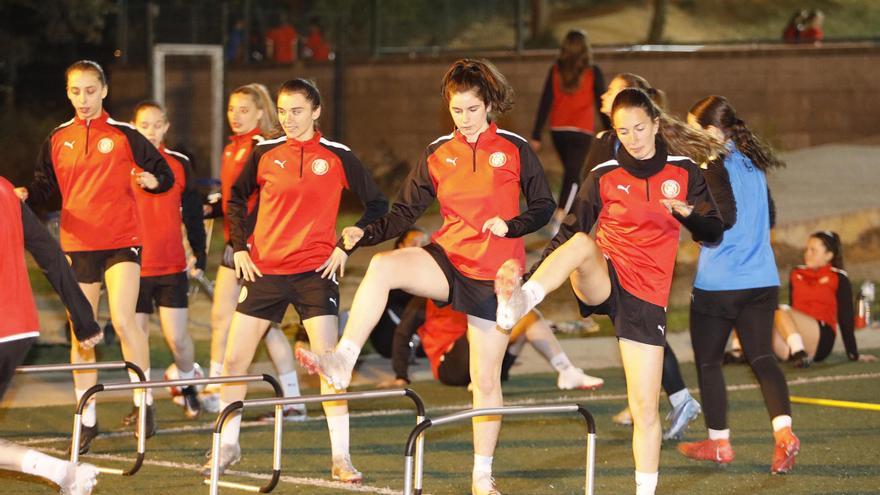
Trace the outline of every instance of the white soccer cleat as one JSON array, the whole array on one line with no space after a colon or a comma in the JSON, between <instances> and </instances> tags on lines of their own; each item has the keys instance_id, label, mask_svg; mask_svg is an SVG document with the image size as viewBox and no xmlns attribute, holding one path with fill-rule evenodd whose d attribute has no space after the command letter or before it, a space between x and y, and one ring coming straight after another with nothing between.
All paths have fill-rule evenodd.
<instances>
[{"instance_id":1,"label":"white soccer cleat","mask_svg":"<svg viewBox=\"0 0 880 495\"><path fill-rule=\"evenodd\" d=\"M338 353L333 351L328 351L320 356L309 350L301 348L297 348L295 354L297 360L304 369L310 374L317 374L326 380L328 384L339 391L347 389L351 380L352 367L349 367L342 356Z\"/></svg>"},{"instance_id":2,"label":"white soccer cleat","mask_svg":"<svg viewBox=\"0 0 880 495\"><path fill-rule=\"evenodd\" d=\"M84 463L76 465L69 463L67 475L60 486L60 493L63 495L90 495L92 491L97 483L97 476L99 472L95 466Z\"/></svg>"},{"instance_id":3,"label":"white soccer cleat","mask_svg":"<svg viewBox=\"0 0 880 495\"><path fill-rule=\"evenodd\" d=\"M223 475L229 467L239 462L241 458L241 450L239 445L237 444L230 445L222 444L220 449L219 464L219 475ZM212 451L209 449L206 462L201 469L201 474L206 478L210 478L212 469Z\"/></svg>"},{"instance_id":4,"label":"white soccer cleat","mask_svg":"<svg viewBox=\"0 0 880 495\"><path fill-rule=\"evenodd\" d=\"M494 287L497 298L496 323L501 329L511 330L516 324L529 310L525 295L522 289L522 270L517 260L509 259L499 268L496 274Z\"/></svg>"},{"instance_id":5,"label":"white soccer cleat","mask_svg":"<svg viewBox=\"0 0 880 495\"><path fill-rule=\"evenodd\" d=\"M476 472L473 477L472 486L472 495L501 495L501 492L497 489L495 481L490 473Z\"/></svg>"},{"instance_id":6,"label":"white soccer cleat","mask_svg":"<svg viewBox=\"0 0 880 495\"><path fill-rule=\"evenodd\" d=\"M557 385L560 390L570 390L574 389L589 390L595 390L601 388L604 383L603 379L586 374L582 369L572 366L562 371L558 376Z\"/></svg>"},{"instance_id":7,"label":"white soccer cleat","mask_svg":"<svg viewBox=\"0 0 880 495\"><path fill-rule=\"evenodd\" d=\"M349 455L338 457L333 458L331 473L332 480L353 484L360 484L363 480L363 474L354 467Z\"/></svg>"}]
</instances>

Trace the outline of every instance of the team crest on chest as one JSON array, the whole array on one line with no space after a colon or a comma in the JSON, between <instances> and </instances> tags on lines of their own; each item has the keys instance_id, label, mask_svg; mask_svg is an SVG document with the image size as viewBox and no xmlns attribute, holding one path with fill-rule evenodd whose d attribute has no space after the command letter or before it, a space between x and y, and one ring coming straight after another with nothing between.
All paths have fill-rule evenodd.
<instances>
[{"instance_id":1,"label":"team crest on chest","mask_svg":"<svg viewBox=\"0 0 880 495\"><path fill-rule=\"evenodd\" d=\"M112 139L106 137L99 140L97 147L100 152L104 154L108 154L112 151L114 147L114 143Z\"/></svg>"},{"instance_id":2,"label":"team crest on chest","mask_svg":"<svg viewBox=\"0 0 880 495\"><path fill-rule=\"evenodd\" d=\"M329 169L329 163L325 160L320 158L313 161L311 165L311 168L314 174L321 176L327 173Z\"/></svg>"},{"instance_id":3,"label":"team crest on chest","mask_svg":"<svg viewBox=\"0 0 880 495\"><path fill-rule=\"evenodd\" d=\"M661 193L667 198L674 198L678 196L681 190L679 183L672 179L670 179L663 182L661 186Z\"/></svg>"},{"instance_id":4,"label":"team crest on chest","mask_svg":"<svg viewBox=\"0 0 880 495\"><path fill-rule=\"evenodd\" d=\"M494 168L498 168L504 166L507 160L507 156L501 151L490 154L489 161L490 165Z\"/></svg>"}]
</instances>

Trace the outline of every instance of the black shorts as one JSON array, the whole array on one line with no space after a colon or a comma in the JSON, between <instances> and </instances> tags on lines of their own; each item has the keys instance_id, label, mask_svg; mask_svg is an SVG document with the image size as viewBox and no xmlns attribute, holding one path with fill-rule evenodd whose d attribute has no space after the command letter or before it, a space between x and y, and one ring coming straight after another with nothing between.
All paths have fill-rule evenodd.
<instances>
[{"instance_id":1,"label":"black shorts","mask_svg":"<svg viewBox=\"0 0 880 495\"><path fill-rule=\"evenodd\" d=\"M244 281L238 300L237 312L258 318L280 323L289 304L293 305L303 321L314 317L327 315L338 316L339 286L335 277L323 278L316 271L290 275L264 275L253 282Z\"/></svg>"},{"instance_id":2,"label":"black shorts","mask_svg":"<svg viewBox=\"0 0 880 495\"><path fill-rule=\"evenodd\" d=\"M825 322L819 321L819 337L816 352L813 358L814 362L820 362L826 359L831 353L835 344L836 333L832 327Z\"/></svg>"},{"instance_id":3,"label":"black shorts","mask_svg":"<svg viewBox=\"0 0 880 495\"><path fill-rule=\"evenodd\" d=\"M469 342L466 334L455 341L451 349L440 358L440 363L437 369L439 381L443 384L451 386L467 386L470 382L469 357ZM505 381L509 375L509 371L518 357L505 351L501 369L501 380Z\"/></svg>"},{"instance_id":4,"label":"black shorts","mask_svg":"<svg viewBox=\"0 0 880 495\"><path fill-rule=\"evenodd\" d=\"M23 363L32 345L38 340L35 336L26 338L0 343L0 399L1 401L11 381L15 374L15 369Z\"/></svg>"},{"instance_id":5,"label":"black shorts","mask_svg":"<svg viewBox=\"0 0 880 495\"><path fill-rule=\"evenodd\" d=\"M599 305L593 306L588 305L576 297L581 315L585 317L595 314L608 315L612 320L617 338L661 347L665 345L667 320L665 308L653 304L638 298L627 291L621 285L611 260L607 260L611 291L609 297Z\"/></svg>"},{"instance_id":6,"label":"black shorts","mask_svg":"<svg viewBox=\"0 0 880 495\"><path fill-rule=\"evenodd\" d=\"M457 311L491 321L495 321L496 317L497 301L495 293L493 280L478 280L470 278L460 273L454 266L447 256L443 248L436 244L432 243L422 248L431 255L445 275L449 288L448 301L434 301L438 307L443 307L449 304Z\"/></svg>"},{"instance_id":7,"label":"black shorts","mask_svg":"<svg viewBox=\"0 0 880 495\"><path fill-rule=\"evenodd\" d=\"M105 271L117 263L126 262L133 262L140 265L141 261L141 246L132 246L114 249L91 251L75 251L65 253L70 260L77 282L82 283L94 283L101 282Z\"/></svg>"},{"instance_id":8,"label":"black shorts","mask_svg":"<svg viewBox=\"0 0 880 495\"><path fill-rule=\"evenodd\" d=\"M157 276L141 277L139 293L136 308L137 313L153 314L154 304L159 307L178 308L188 308L188 293L189 283L185 272Z\"/></svg>"}]
</instances>

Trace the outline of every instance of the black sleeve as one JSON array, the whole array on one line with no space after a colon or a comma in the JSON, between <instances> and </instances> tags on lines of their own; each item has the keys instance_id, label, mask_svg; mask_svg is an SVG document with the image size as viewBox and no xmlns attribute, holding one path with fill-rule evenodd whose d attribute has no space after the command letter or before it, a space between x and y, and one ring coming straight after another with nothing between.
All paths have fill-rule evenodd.
<instances>
[{"instance_id":1,"label":"black sleeve","mask_svg":"<svg viewBox=\"0 0 880 495\"><path fill-rule=\"evenodd\" d=\"M183 166L185 174L185 188L183 192L181 200L182 205L182 217L186 230L187 238L193 253L196 258L196 268L203 270L206 268L206 235L203 218L203 214L201 202L197 191L195 187L192 167L189 159L181 159L180 161Z\"/></svg>"},{"instance_id":2,"label":"black sleeve","mask_svg":"<svg viewBox=\"0 0 880 495\"><path fill-rule=\"evenodd\" d=\"M854 320L853 295L851 283L846 275L842 273L838 273L837 304L837 313L838 323L842 338L848 358L853 361L858 360L859 356L854 330Z\"/></svg>"},{"instance_id":3,"label":"black sleeve","mask_svg":"<svg viewBox=\"0 0 880 495\"><path fill-rule=\"evenodd\" d=\"M248 199L258 188L257 178L259 162L262 155L259 148L255 148L248 157L243 168L231 189L231 194L227 204L227 218L230 228L230 240L235 252L247 250L247 242L251 229L248 224Z\"/></svg>"},{"instance_id":4,"label":"black sleeve","mask_svg":"<svg viewBox=\"0 0 880 495\"><path fill-rule=\"evenodd\" d=\"M60 297L67 309L73 326L74 333L79 341L86 340L100 333L100 328L94 317L91 305L81 290L74 276L73 272L56 240L49 233L29 207L22 204L22 220L25 248L30 252L48 280Z\"/></svg>"},{"instance_id":5,"label":"black sleeve","mask_svg":"<svg viewBox=\"0 0 880 495\"><path fill-rule=\"evenodd\" d=\"M51 140L51 134L44 142L40 150L36 160L33 179L31 183L26 187L28 191L28 202L34 205L41 204L45 202L55 195L61 193L52 161Z\"/></svg>"},{"instance_id":6,"label":"black sleeve","mask_svg":"<svg viewBox=\"0 0 880 495\"><path fill-rule=\"evenodd\" d=\"M395 378L402 379L409 381L408 369L409 365L410 351L409 343L412 337L425 322L425 315L426 299L421 297L413 297L407 305L400 317L400 321L395 328L392 340L392 349L391 353L392 367L395 373Z\"/></svg>"},{"instance_id":7,"label":"black sleeve","mask_svg":"<svg viewBox=\"0 0 880 495\"><path fill-rule=\"evenodd\" d=\"M551 67L545 82L538 109L532 134L532 139L539 141L541 140L541 134L553 104L553 89L552 84L553 68Z\"/></svg>"},{"instance_id":8,"label":"black sleeve","mask_svg":"<svg viewBox=\"0 0 880 495\"><path fill-rule=\"evenodd\" d=\"M436 196L435 188L428 169L427 161L431 151L427 148L420 162L410 171L403 184L397 199L388 213L364 228L364 235L357 246L370 246L398 236L407 230L434 200Z\"/></svg>"},{"instance_id":9,"label":"black sleeve","mask_svg":"<svg viewBox=\"0 0 880 495\"><path fill-rule=\"evenodd\" d=\"M209 212L204 214L204 219L214 218L218 218L223 216L222 205L222 201L218 193L216 201L209 199L202 204L209 207Z\"/></svg>"},{"instance_id":10,"label":"black sleeve","mask_svg":"<svg viewBox=\"0 0 880 495\"><path fill-rule=\"evenodd\" d=\"M688 204L693 206L692 213L686 218L673 211L673 216L692 233L694 241L699 242L715 243L721 240L724 228L721 216L707 184L699 168L692 162L687 167L689 175L687 196L686 200Z\"/></svg>"},{"instance_id":11,"label":"black sleeve","mask_svg":"<svg viewBox=\"0 0 880 495\"><path fill-rule=\"evenodd\" d=\"M794 293L794 289L795 287L792 281L793 279L794 269L790 272L789 279L789 299L788 304L790 307L793 305Z\"/></svg>"},{"instance_id":12,"label":"black sleeve","mask_svg":"<svg viewBox=\"0 0 880 495\"><path fill-rule=\"evenodd\" d=\"M126 136L129 143L134 161L141 169L154 175L158 182L158 187L155 189L142 189L145 191L153 194L164 192L170 189L174 182L174 178L172 170L160 153L142 134L132 127L123 126L118 127Z\"/></svg>"},{"instance_id":13,"label":"black sleeve","mask_svg":"<svg viewBox=\"0 0 880 495\"><path fill-rule=\"evenodd\" d=\"M349 189L353 191L361 201L365 208L364 213L354 225L362 229L380 218L388 212L388 201L381 192L370 174L354 153L343 151L337 154L341 159ZM343 248L343 242L341 238L337 243L337 247Z\"/></svg>"},{"instance_id":14,"label":"black sleeve","mask_svg":"<svg viewBox=\"0 0 880 495\"><path fill-rule=\"evenodd\" d=\"M609 117L599 111L601 107L601 97L607 89L602 71L597 65L593 65L592 68L594 75L594 88L593 86L594 103L596 110L600 117L600 120L604 129L611 129L611 123Z\"/></svg>"},{"instance_id":15,"label":"black sleeve","mask_svg":"<svg viewBox=\"0 0 880 495\"><path fill-rule=\"evenodd\" d=\"M602 202L599 190L599 173L591 172L580 186L570 212L564 219L559 230L543 252L540 258L531 268L526 278L530 277L545 258L549 256L553 251L567 241L578 232L589 233L597 220L602 208Z\"/></svg>"},{"instance_id":16,"label":"black sleeve","mask_svg":"<svg viewBox=\"0 0 880 495\"><path fill-rule=\"evenodd\" d=\"M556 207L545 176L544 171L536 155L527 142L519 145L520 159L520 179L521 191L525 197L527 206L526 210L519 215L506 221L508 228L506 236L512 238L520 237L537 230L548 223Z\"/></svg>"},{"instance_id":17,"label":"black sleeve","mask_svg":"<svg viewBox=\"0 0 880 495\"><path fill-rule=\"evenodd\" d=\"M737 211L735 198L733 193L728 171L724 166L722 160L714 160L701 169L706 182L720 212L723 223L724 230L731 228L736 222L736 215Z\"/></svg>"},{"instance_id":18,"label":"black sleeve","mask_svg":"<svg viewBox=\"0 0 880 495\"><path fill-rule=\"evenodd\" d=\"M767 189L768 205L769 215L770 229L774 228L776 224L776 210L775 203L771 194L769 185Z\"/></svg>"},{"instance_id":19,"label":"black sleeve","mask_svg":"<svg viewBox=\"0 0 880 495\"><path fill-rule=\"evenodd\" d=\"M579 179L583 182L589 173L598 165L614 158L616 138L612 130L599 132L591 144Z\"/></svg>"}]
</instances>

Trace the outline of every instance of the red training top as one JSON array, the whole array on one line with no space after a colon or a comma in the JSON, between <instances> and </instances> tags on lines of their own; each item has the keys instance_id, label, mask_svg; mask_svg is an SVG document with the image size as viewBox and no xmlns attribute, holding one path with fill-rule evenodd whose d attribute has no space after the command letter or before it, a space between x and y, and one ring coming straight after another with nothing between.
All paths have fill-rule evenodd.
<instances>
[{"instance_id":1,"label":"red training top","mask_svg":"<svg viewBox=\"0 0 880 495\"><path fill-rule=\"evenodd\" d=\"M854 313L852 288L847 273L828 264L818 269L811 269L803 265L793 268L790 275L790 305L795 309L826 325L836 332L839 327L848 357L852 360L858 360L858 351L854 331Z\"/></svg>"},{"instance_id":2,"label":"red training top","mask_svg":"<svg viewBox=\"0 0 880 495\"><path fill-rule=\"evenodd\" d=\"M232 190L228 206L232 244L235 251L246 250L249 230L246 224L247 200L257 190L260 204L253 233L252 259L262 273L280 275L301 273L314 270L325 262L337 244L335 229L342 188L352 189L366 207L364 215L355 225L363 227L387 212L387 202L364 166L347 146L324 139L317 130L311 139L303 142L282 137L262 142L255 148Z\"/></svg>"},{"instance_id":3,"label":"red training top","mask_svg":"<svg viewBox=\"0 0 880 495\"><path fill-rule=\"evenodd\" d=\"M228 204L232 187L245 165L247 159L256 144L263 141L259 127L245 134L229 136L230 141L224 149L221 168L221 197L222 213L227 217L224 223L224 237L228 244L230 240L230 226L228 218ZM257 203L257 195L255 194L248 199L247 210L250 213L254 211Z\"/></svg>"},{"instance_id":4,"label":"red training top","mask_svg":"<svg viewBox=\"0 0 880 495\"><path fill-rule=\"evenodd\" d=\"M138 172L137 167L153 174L159 182L157 189L145 191L158 194L169 189L175 179L163 156L132 125L112 120L105 111L99 118L88 121L75 118L57 127L46 140L37 160L34 180L28 187L29 201L40 203L59 191L62 199L61 220L61 247L68 252L104 250L142 245L142 229L131 184L131 176Z\"/></svg>"},{"instance_id":5,"label":"red training top","mask_svg":"<svg viewBox=\"0 0 880 495\"><path fill-rule=\"evenodd\" d=\"M459 131L439 138L428 146L422 159L412 170L389 214L365 229L365 235L358 245L369 246L397 236L409 228L436 197L439 202L444 225L432 235L432 241L442 247L456 269L467 277L479 280L493 280L499 267L508 259L516 259L523 265L525 258L524 244L521 237L540 228L547 223L555 208L540 162L525 139L513 133L499 129L493 123L480 135L475 143L469 143ZM506 220L509 229L505 237L498 237L482 230L484 222L496 216ZM525 194L527 210L520 213L520 193Z\"/></svg>"},{"instance_id":6,"label":"red training top","mask_svg":"<svg viewBox=\"0 0 880 495\"><path fill-rule=\"evenodd\" d=\"M440 363L440 358L450 350L457 340L467 333L467 314L454 310L451 305L437 307L433 300L428 299L425 312L425 323L417 330L425 353L428 358L435 378L439 379L438 370Z\"/></svg>"},{"instance_id":7,"label":"red training top","mask_svg":"<svg viewBox=\"0 0 880 495\"><path fill-rule=\"evenodd\" d=\"M267 42L272 44L272 61L280 63L293 63L296 59L296 50L295 48L298 35L296 31L292 26L286 25L282 25L268 31L266 35Z\"/></svg>"}]
</instances>

